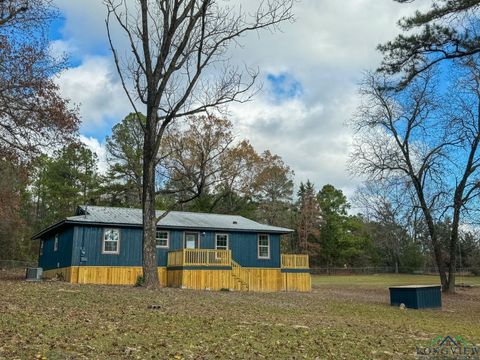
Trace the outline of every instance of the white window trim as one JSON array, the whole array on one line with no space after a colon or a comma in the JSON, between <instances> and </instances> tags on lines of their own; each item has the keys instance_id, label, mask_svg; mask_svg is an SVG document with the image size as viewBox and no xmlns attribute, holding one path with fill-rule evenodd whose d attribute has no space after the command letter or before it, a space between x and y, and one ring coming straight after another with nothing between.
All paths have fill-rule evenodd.
<instances>
[{"instance_id":1,"label":"white window trim","mask_svg":"<svg viewBox=\"0 0 480 360\"><path fill-rule=\"evenodd\" d=\"M218 249L217 244L217 237L220 236L226 236L226 249L221 249L224 250L229 250L229 234L225 233L216 233L215 236L215 247L216 251Z\"/></svg>"},{"instance_id":2,"label":"white window trim","mask_svg":"<svg viewBox=\"0 0 480 360\"><path fill-rule=\"evenodd\" d=\"M121 233L120 229L116 228L104 228L102 236L102 254L106 254L117 255L120 253ZM115 251L106 251L105 248L105 232L108 230L114 230L118 231L118 235L119 235L117 243L117 250Z\"/></svg>"},{"instance_id":3,"label":"white window trim","mask_svg":"<svg viewBox=\"0 0 480 360\"><path fill-rule=\"evenodd\" d=\"M39 255L42 256L43 256L44 250L44 240L42 239L40 240L40 244Z\"/></svg>"},{"instance_id":4,"label":"white window trim","mask_svg":"<svg viewBox=\"0 0 480 360\"><path fill-rule=\"evenodd\" d=\"M186 246L186 235L189 234L197 234L198 244L198 249L202 248L201 247L201 237L199 232L191 231L184 231L183 236L183 249L187 249Z\"/></svg>"},{"instance_id":5,"label":"white window trim","mask_svg":"<svg viewBox=\"0 0 480 360\"><path fill-rule=\"evenodd\" d=\"M270 236L267 234L258 234L257 239L257 258L263 260L269 260L271 257L271 247ZM267 257L263 256L260 256L260 236L266 236L268 241L268 255Z\"/></svg>"},{"instance_id":6,"label":"white window trim","mask_svg":"<svg viewBox=\"0 0 480 360\"><path fill-rule=\"evenodd\" d=\"M55 234L54 238L54 242L53 251L56 252L58 251L59 245L59 235L57 234Z\"/></svg>"},{"instance_id":7,"label":"white window trim","mask_svg":"<svg viewBox=\"0 0 480 360\"><path fill-rule=\"evenodd\" d=\"M160 248L167 249L170 247L170 231L164 230L156 230L156 234L158 232L163 232L167 233L167 245L156 245L156 248ZM157 242L157 238L156 236L156 240Z\"/></svg>"}]
</instances>

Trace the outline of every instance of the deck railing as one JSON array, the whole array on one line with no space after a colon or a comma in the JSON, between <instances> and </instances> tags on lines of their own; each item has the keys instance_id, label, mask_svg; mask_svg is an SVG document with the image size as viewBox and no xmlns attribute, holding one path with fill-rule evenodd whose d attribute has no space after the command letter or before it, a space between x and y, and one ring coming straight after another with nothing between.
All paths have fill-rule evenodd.
<instances>
[{"instance_id":1,"label":"deck railing","mask_svg":"<svg viewBox=\"0 0 480 360\"><path fill-rule=\"evenodd\" d=\"M182 250L172 251L168 253L168 266L231 266L231 250L199 249L180 249Z\"/></svg>"},{"instance_id":2,"label":"deck railing","mask_svg":"<svg viewBox=\"0 0 480 360\"><path fill-rule=\"evenodd\" d=\"M281 267L283 268L298 269L309 268L309 259L308 255L296 254L282 254L281 257Z\"/></svg>"}]
</instances>

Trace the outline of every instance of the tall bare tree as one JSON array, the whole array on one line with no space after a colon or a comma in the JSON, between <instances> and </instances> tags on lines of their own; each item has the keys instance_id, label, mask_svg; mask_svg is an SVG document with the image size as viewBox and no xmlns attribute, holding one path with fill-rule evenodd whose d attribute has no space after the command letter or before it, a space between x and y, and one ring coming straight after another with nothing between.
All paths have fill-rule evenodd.
<instances>
[{"instance_id":1,"label":"tall bare tree","mask_svg":"<svg viewBox=\"0 0 480 360\"><path fill-rule=\"evenodd\" d=\"M158 287L155 235L157 223L166 211L158 218L155 209L156 182L155 171L162 140L168 126L178 118L222 107L234 101L246 101L258 73L249 69L247 78L239 67L231 65L227 53L229 45L237 42L246 33L269 28L275 28L281 23L292 19L293 0L278 0L262 1L251 15L240 4L222 0L138 0L134 1L120 0L105 0L108 12L106 20L107 32L116 66L125 91L136 114L145 111L146 120L142 127L144 134L143 163L143 265L146 287ZM117 28L128 42L129 55L124 55L114 42Z\"/></svg>"},{"instance_id":2,"label":"tall bare tree","mask_svg":"<svg viewBox=\"0 0 480 360\"><path fill-rule=\"evenodd\" d=\"M442 100L440 88L435 83L430 72L421 73L401 92L394 90L391 83L382 78L369 74L361 92L364 100L353 123L357 133L355 148L352 157L352 164L357 173L364 175L371 180L382 180L386 178L404 183L415 193L415 202L411 205L421 209L428 231L437 266L444 291L455 291L456 252L458 245L459 228L469 211L469 207L479 195L480 157L478 146L480 139L480 68L472 60L456 69L461 72L461 80L454 83L446 98ZM447 248L443 248L435 225L446 216L452 217L450 237Z\"/></svg>"}]
</instances>

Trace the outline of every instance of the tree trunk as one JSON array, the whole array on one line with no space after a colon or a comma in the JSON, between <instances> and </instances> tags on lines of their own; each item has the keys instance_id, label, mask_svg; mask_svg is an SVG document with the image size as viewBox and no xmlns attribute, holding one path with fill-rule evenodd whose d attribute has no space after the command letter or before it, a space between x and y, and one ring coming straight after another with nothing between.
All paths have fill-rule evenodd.
<instances>
[{"instance_id":1,"label":"tree trunk","mask_svg":"<svg viewBox=\"0 0 480 360\"><path fill-rule=\"evenodd\" d=\"M144 141L143 178L143 195L142 199L143 215L143 271L146 288L159 288L160 286L157 269L158 268L156 252L156 226L157 224L155 208L155 167L156 161L154 151L155 138L154 137L155 132L146 132Z\"/></svg>"},{"instance_id":2,"label":"tree trunk","mask_svg":"<svg viewBox=\"0 0 480 360\"><path fill-rule=\"evenodd\" d=\"M444 292L455 293L455 283L456 261L456 254L458 242L458 238L460 215L460 202L456 202L456 206L454 210L451 233L450 237L449 258L450 256L449 266L448 273L449 271L448 280L446 285L443 290Z\"/></svg>"},{"instance_id":3,"label":"tree trunk","mask_svg":"<svg viewBox=\"0 0 480 360\"><path fill-rule=\"evenodd\" d=\"M142 179L141 177L137 177L135 181L136 183L136 191L137 195L136 203L141 204L142 204L143 194L143 190Z\"/></svg>"},{"instance_id":4,"label":"tree trunk","mask_svg":"<svg viewBox=\"0 0 480 360\"><path fill-rule=\"evenodd\" d=\"M448 281L446 273L445 266L443 259L441 245L438 241L437 234L435 227L434 221L429 208L425 200L423 189L418 180L416 182L414 178L414 185L421 205L421 209L424 215L426 222L432 245L434 252L435 261L437 265L440 279L441 280L442 290L448 289Z\"/></svg>"},{"instance_id":5,"label":"tree trunk","mask_svg":"<svg viewBox=\"0 0 480 360\"><path fill-rule=\"evenodd\" d=\"M435 260L438 268L439 276L441 281L442 289L443 291L447 291L448 287L448 280L445 269L445 265L441 253L441 247L438 241L435 230L431 230L430 227L434 227L433 222L430 224L428 224L429 229L433 248L434 252Z\"/></svg>"}]
</instances>

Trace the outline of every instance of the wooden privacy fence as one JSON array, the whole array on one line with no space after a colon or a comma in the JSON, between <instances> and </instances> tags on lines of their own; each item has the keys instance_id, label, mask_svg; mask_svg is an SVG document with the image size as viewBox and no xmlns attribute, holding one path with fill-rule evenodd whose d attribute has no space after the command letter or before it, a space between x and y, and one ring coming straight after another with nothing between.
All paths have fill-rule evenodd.
<instances>
[{"instance_id":1,"label":"wooden privacy fence","mask_svg":"<svg viewBox=\"0 0 480 360\"><path fill-rule=\"evenodd\" d=\"M181 249L183 250L172 251L168 253L168 266L231 266L231 250L199 249Z\"/></svg>"},{"instance_id":2,"label":"wooden privacy fence","mask_svg":"<svg viewBox=\"0 0 480 360\"><path fill-rule=\"evenodd\" d=\"M308 255L300 254L282 254L281 257L281 267L283 268L300 269L305 268L309 268L309 259Z\"/></svg>"}]
</instances>

